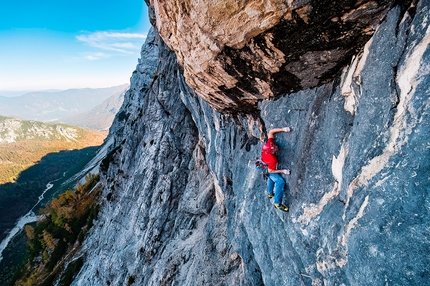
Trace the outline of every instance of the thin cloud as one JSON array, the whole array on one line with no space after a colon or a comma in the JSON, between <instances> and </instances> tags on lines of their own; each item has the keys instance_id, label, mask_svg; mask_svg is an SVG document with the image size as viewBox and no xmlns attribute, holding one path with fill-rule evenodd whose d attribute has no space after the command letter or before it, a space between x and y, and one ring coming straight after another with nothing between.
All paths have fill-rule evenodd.
<instances>
[{"instance_id":1,"label":"thin cloud","mask_svg":"<svg viewBox=\"0 0 430 286\"><path fill-rule=\"evenodd\" d=\"M89 34L76 36L76 39L81 42L85 43L90 46L96 48L106 51L110 51L115 52L122 54L133 54L139 51L144 39L147 37L143 34L133 33L106 32L95 32Z\"/></svg>"},{"instance_id":2,"label":"thin cloud","mask_svg":"<svg viewBox=\"0 0 430 286\"><path fill-rule=\"evenodd\" d=\"M97 60L105 58L109 58L111 56L105 53L99 52L95 52L97 53L86 53L84 56L85 59L93 61L91 60Z\"/></svg>"}]
</instances>

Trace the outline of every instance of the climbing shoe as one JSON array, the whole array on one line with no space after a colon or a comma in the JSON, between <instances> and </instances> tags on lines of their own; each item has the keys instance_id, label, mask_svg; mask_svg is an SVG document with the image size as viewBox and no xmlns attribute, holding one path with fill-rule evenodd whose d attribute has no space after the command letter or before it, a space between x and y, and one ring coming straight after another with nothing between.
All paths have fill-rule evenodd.
<instances>
[{"instance_id":1,"label":"climbing shoe","mask_svg":"<svg viewBox=\"0 0 430 286\"><path fill-rule=\"evenodd\" d=\"M283 211L288 212L289 208L288 210L288 207L281 204L274 204L275 208Z\"/></svg>"},{"instance_id":2,"label":"climbing shoe","mask_svg":"<svg viewBox=\"0 0 430 286\"><path fill-rule=\"evenodd\" d=\"M269 199L271 199L275 196L273 194L269 194L267 195Z\"/></svg>"}]
</instances>

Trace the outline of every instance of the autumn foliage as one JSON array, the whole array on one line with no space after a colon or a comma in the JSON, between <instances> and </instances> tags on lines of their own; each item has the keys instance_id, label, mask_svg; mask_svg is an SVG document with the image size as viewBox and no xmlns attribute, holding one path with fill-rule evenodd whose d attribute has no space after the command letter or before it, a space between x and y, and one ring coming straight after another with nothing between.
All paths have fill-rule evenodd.
<instances>
[{"instance_id":1,"label":"autumn foliage","mask_svg":"<svg viewBox=\"0 0 430 286\"><path fill-rule=\"evenodd\" d=\"M65 261L73 255L78 250L87 232L93 224L93 220L97 217L98 209L97 200L101 191L98 184L99 176L90 174L86 178L86 182L77 186L75 190L69 190L55 198L42 209L40 211L40 217L35 227L28 225L25 228L26 233L29 240L29 247L27 253L27 262L17 273L15 279L15 285L50 285L60 277L60 285L69 285L69 281L73 276L68 268L65 269ZM76 264L72 264L74 271L78 271Z\"/></svg>"}]
</instances>

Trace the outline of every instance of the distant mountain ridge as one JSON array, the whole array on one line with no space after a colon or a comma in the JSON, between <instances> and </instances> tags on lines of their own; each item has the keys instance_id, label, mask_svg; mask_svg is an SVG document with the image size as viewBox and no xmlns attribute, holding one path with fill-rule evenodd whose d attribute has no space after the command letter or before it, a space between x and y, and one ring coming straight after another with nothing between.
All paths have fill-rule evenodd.
<instances>
[{"instance_id":1,"label":"distant mountain ridge","mask_svg":"<svg viewBox=\"0 0 430 286\"><path fill-rule=\"evenodd\" d=\"M58 122L69 124L80 127L95 130L106 132L108 131L114 119L116 114L123 104L125 91L123 92L118 92L114 94L92 109L88 111L75 115L73 115L58 119Z\"/></svg>"},{"instance_id":2,"label":"distant mountain ridge","mask_svg":"<svg viewBox=\"0 0 430 286\"><path fill-rule=\"evenodd\" d=\"M42 122L52 121L90 111L93 108L100 104L111 96L125 91L128 87L128 83L122 85L106 88L92 89L88 88L82 89L71 89L63 91L43 92L33 92L15 97L8 97L0 96L0 114L6 116L15 117L30 120L44 121Z\"/></svg>"}]
</instances>

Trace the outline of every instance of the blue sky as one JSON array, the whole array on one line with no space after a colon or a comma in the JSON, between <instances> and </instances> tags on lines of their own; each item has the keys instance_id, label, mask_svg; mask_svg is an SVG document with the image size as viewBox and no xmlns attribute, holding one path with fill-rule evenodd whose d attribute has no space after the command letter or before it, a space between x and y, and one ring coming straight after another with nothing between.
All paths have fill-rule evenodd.
<instances>
[{"instance_id":1,"label":"blue sky","mask_svg":"<svg viewBox=\"0 0 430 286\"><path fill-rule=\"evenodd\" d=\"M129 83L129 79L137 64L137 60L140 56L140 50L150 26L147 14L147 7L143 0L129 0L123 1L111 0L21 0L19 1L1 1L0 6L0 90L34 90L105 87Z\"/></svg>"}]
</instances>

